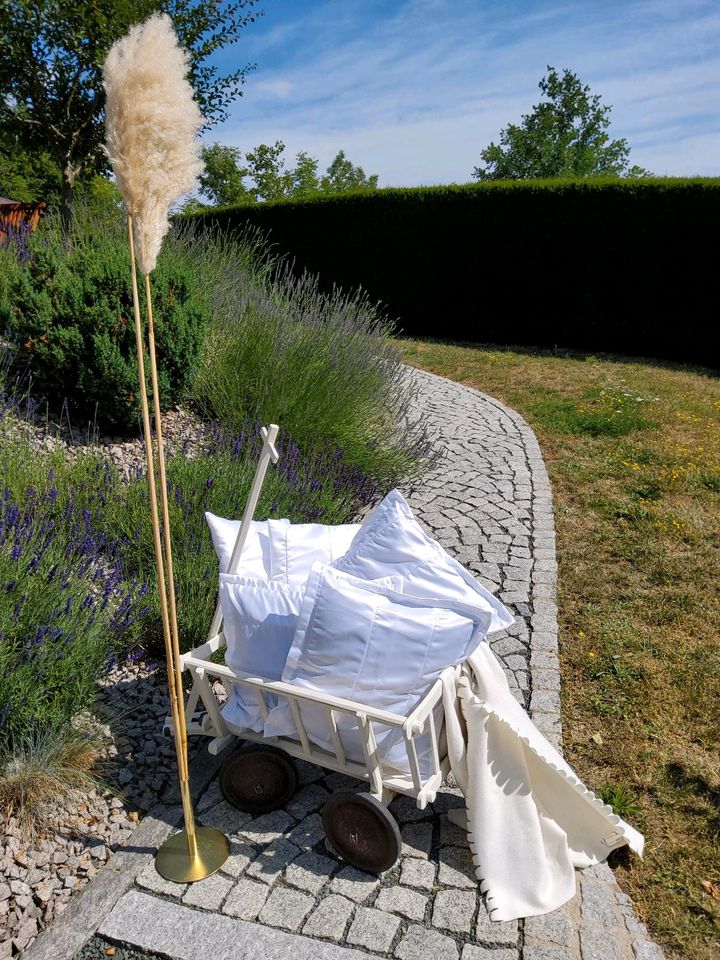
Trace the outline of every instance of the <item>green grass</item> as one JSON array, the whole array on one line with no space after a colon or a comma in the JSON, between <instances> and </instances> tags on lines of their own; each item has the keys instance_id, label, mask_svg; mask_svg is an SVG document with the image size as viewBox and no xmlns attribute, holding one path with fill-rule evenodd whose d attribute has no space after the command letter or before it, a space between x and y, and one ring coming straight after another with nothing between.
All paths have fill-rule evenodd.
<instances>
[{"instance_id":1,"label":"green grass","mask_svg":"<svg viewBox=\"0 0 720 960\"><path fill-rule=\"evenodd\" d=\"M618 879L669 956L711 960L720 952L720 906L702 882L720 883L720 649L717 638L720 616L720 381L707 372L605 358L568 356L409 341L403 345L408 362L483 390L517 409L536 431L553 485L559 568L558 594L564 742L567 758L586 782L647 835L645 859L627 858L617 866Z\"/></svg>"}]
</instances>

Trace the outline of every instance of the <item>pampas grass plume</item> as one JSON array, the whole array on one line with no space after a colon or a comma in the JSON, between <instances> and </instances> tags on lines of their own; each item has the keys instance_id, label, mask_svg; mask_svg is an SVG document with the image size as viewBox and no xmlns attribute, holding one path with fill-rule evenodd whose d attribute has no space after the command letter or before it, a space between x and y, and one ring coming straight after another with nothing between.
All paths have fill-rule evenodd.
<instances>
[{"instance_id":1,"label":"pampas grass plume","mask_svg":"<svg viewBox=\"0 0 720 960\"><path fill-rule=\"evenodd\" d=\"M168 213L173 202L191 189L203 167L197 135L204 121L187 79L188 59L178 41L168 14L157 14L130 29L127 35L113 44L103 65L103 78L106 95L106 151L128 210L133 219L136 253L139 268L146 276L154 269L163 239L169 227Z\"/></svg>"}]
</instances>

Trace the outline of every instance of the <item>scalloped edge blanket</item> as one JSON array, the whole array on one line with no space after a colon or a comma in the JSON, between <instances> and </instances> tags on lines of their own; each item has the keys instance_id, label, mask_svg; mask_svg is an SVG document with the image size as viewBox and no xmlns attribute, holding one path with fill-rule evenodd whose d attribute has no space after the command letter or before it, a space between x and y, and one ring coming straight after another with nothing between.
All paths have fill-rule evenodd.
<instances>
[{"instance_id":1,"label":"scalloped edge blanket","mask_svg":"<svg viewBox=\"0 0 720 960\"><path fill-rule=\"evenodd\" d=\"M452 772L466 800L466 827L476 872L492 920L504 921L551 912L574 897L576 889L575 869L598 864L613 850L626 844L642 857L644 837L627 824L582 783L555 748L541 734L511 692L501 665L487 644L483 642L454 675L445 679L443 693L448 749Z\"/></svg>"}]
</instances>

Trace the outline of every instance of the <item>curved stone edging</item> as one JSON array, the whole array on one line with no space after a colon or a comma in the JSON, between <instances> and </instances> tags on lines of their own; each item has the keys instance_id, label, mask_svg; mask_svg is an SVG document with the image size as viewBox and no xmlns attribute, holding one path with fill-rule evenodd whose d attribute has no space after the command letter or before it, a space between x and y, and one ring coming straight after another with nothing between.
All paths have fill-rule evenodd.
<instances>
[{"instance_id":1,"label":"curved stone edging","mask_svg":"<svg viewBox=\"0 0 720 960\"><path fill-rule=\"evenodd\" d=\"M561 748L560 687L556 593L557 569L551 486L536 436L520 415L497 400L474 389L424 371L412 370L410 375L417 381L416 414L428 421L428 412L435 414L431 434L445 452L443 461L408 498L416 514L442 543L517 615L518 623L508 631L493 635L490 645L504 663L510 683L540 729L557 748Z\"/></svg>"},{"instance_id":2,"label":"curved stone edging","mask_svg":"<svg viewBox=\"0 0 720 960\"><path fill-rule=\"evenodd\" d=\"M536 435L521 416L498 400L475 389L414 368L409 374L417 381L415 412L428 420L428 411L435 417L432 433L446 452L443 461L408 498L414 510L435 536L517 615L518 623L508 631L491 636L490 645L503 662L508 679L539 729L562 753L562 735L556 591L557 579L556 543L551 485ZM572 902L552 914L523 921L523 945L518 957L525 960L663 960L662 948L648 939L647 929L637 918L629 898L620 889L610 868L604 863L578 874L578 893ZM523 496L506 497L508 482ZM530 555L524 553L527 537Z\"/></svg>"}]
</instances>

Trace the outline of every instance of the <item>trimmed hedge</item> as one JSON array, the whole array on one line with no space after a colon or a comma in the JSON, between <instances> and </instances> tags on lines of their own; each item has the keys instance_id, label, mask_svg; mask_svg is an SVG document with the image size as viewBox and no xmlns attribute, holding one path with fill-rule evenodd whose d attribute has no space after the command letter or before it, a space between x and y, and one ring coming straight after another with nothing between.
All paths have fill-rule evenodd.
<instances>
[{"instance_id":1,"label":"trimmed hedge","mask_svg":"<svg viewBox=\"0 0 720 960\"><path fill-rule=\"evenodd\" d=\"M299 269L318 273L325 287L364 288L372 299L382 301L405 335L475 342L562 348L659 358L718 367L718 230L720 226L720 179L592 180L578 181L537 181L385 190L304 201L210 210L192 216L233 232L251 225L265 231L279 253L290 254Z\"/></svg>"}]
</instances>

